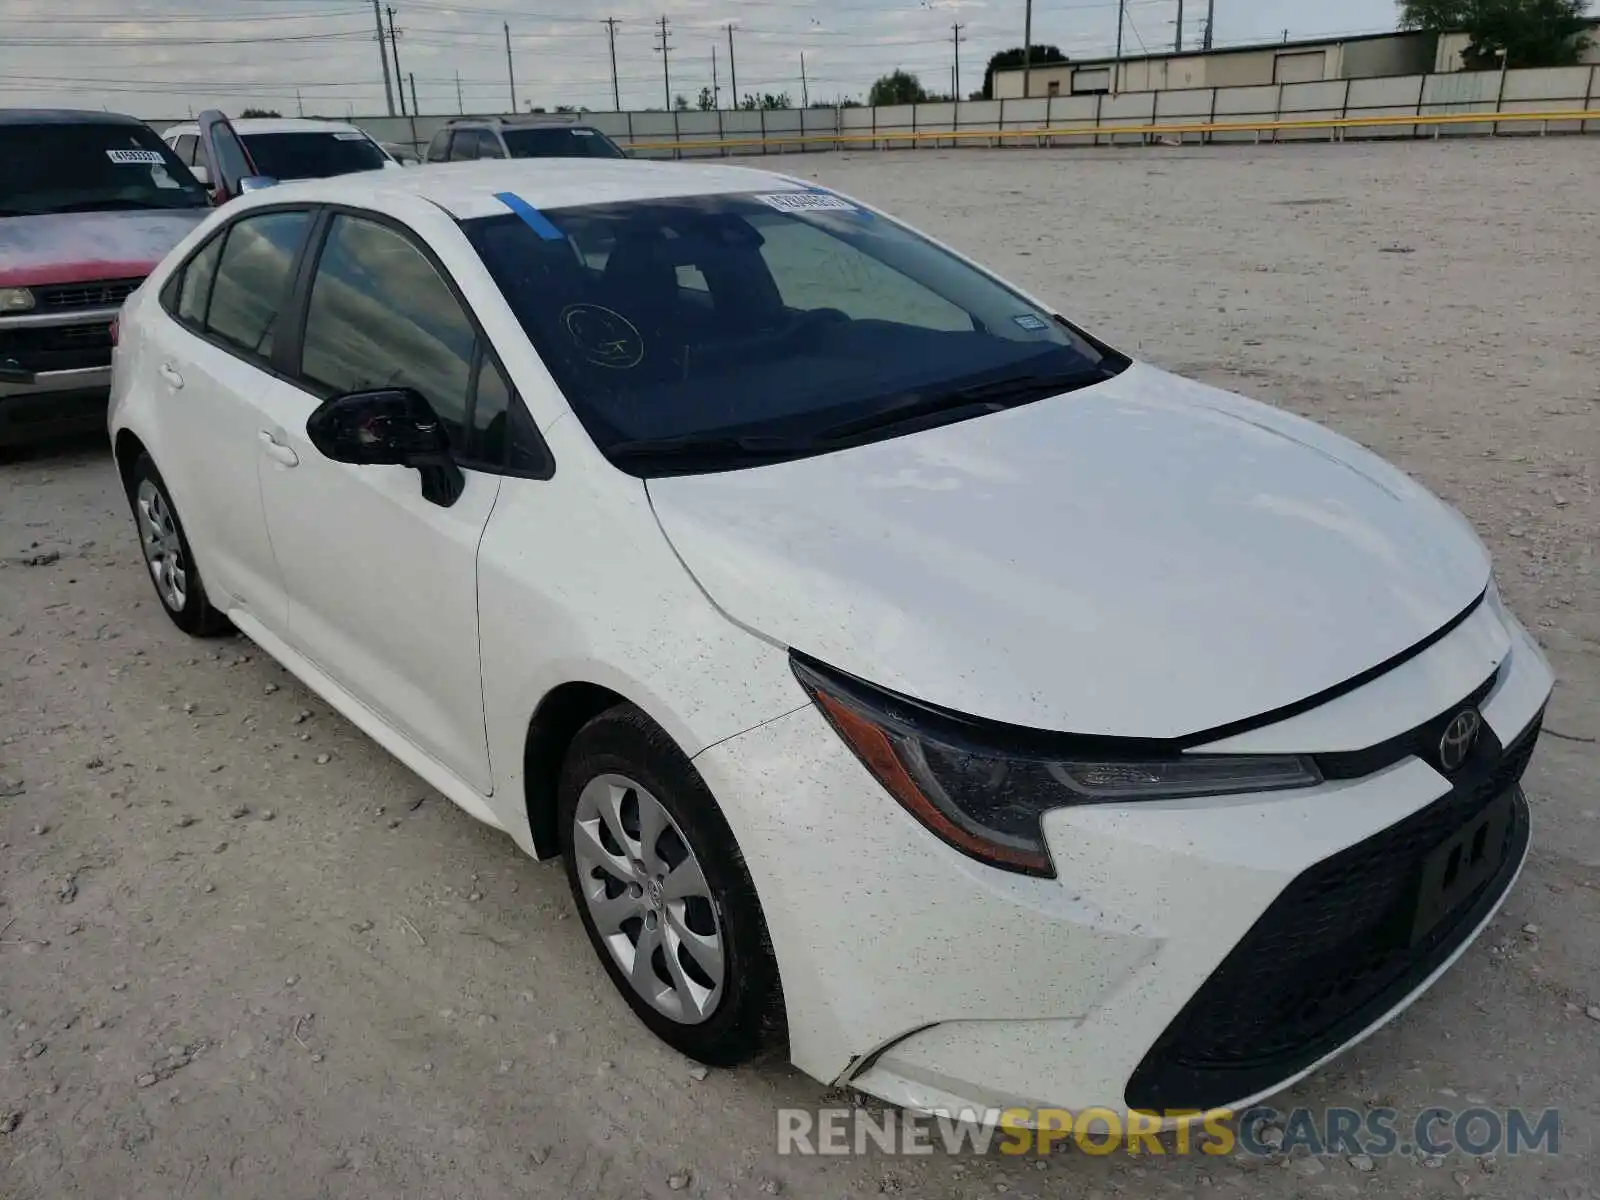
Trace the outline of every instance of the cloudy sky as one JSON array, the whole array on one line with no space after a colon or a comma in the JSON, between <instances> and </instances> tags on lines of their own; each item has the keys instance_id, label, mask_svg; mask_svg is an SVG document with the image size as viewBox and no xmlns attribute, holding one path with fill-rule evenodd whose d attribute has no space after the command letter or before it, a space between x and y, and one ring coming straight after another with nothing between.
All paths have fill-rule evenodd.
<instances>
[{"instance_id":1,"label":"cloudy sky","mask_svg":"<svg viewBox=\"0 0 1600 1200\"><path fill-rule=\"evenodd\" d=\"M962 91L977 89L987 55L1022 41L1023 0L607 0L381 0L396 10L401 69L414 76L422 113L457 113L457 77L466 110L501 111L509 104L503 22L510 22L519 104L611 106L611 76L604 16L617 17L616 53L623 108L663 106L662 59L655 49L662 12L668 17L672 92L694 97L712 82L713 49L725 106L729 83L726 24L733 22L739 92L786 92L800 102L802 53L811 101L862 96L875 77L898 66L917 73L929 88L949 89L953 24L961 23ZM0 106L106 107L150 118L181 117L211 106L235 113L247 105L325 115L372 115L386 111L370 0L0 0ZM1215 0L1217 45L1384 30L1394 25L1393 0ZM1074 59L1110 53L1116 38L1117 0L1034 0L1034 41L1055 44ZM1128 0L1124 40L1127 53L1172 47L1180 0ZM1184 46L1199 45L1206 0L1185 0Z\"/></svg>"}]
</instances>

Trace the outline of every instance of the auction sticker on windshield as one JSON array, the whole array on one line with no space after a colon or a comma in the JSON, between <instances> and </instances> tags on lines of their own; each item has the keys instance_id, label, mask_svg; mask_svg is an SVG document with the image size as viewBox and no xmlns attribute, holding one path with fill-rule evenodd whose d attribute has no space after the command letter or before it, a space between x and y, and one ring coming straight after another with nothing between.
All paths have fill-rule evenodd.
<instances>
[{"instance_id":1,"label":"auction sticker on windshield","mask_svg":"<svg viewBox=\"0 0 1600 1200\"><path fill-rule=\"evenodd\" d=\"M783 192L755 195L755 199L779 211L792 212L827 210L857 212L857 207L835 195L813 192Z\"/></svg>"},{"instance_id":2,"label":"auction sticker on windshield","mask_svg":"<svg viewBox=\"0 0 1600 1200\"><path fill-rule=\"evenodd\" d=\"M157 164L164 165L165 161L162 155L158 151L133 149L107 149L106 154L112 162L120 164L136 164L140 165Z\"/></svg>"}]
</instances>

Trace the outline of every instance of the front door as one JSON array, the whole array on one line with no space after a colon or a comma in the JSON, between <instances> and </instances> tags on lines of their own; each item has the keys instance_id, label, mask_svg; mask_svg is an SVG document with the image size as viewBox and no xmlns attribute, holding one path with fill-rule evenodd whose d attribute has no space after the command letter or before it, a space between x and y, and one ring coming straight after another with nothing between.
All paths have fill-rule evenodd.
<instances>
[{"instance_id":1,"label":"front door","mask_svg":"<svg viewBox=\"0 0 1600 1200\"><path fill-rule=\"evenodd\" d=\"M331 219L310 286L301 358L295 381L273 380L265 396L269 433L285 452L262 467L261 486L268 527L288 598L290 643L418 747L483 794L491 791L480 676L476 579L477 548L500 488L500 475L468 468L463 495L447 507L423 498L419 471L399 466L357 466L334 462L321 456L306 436L306 420L324 398L379 387L412 386L432 405L455 443L465 444L464 425L481 355L475 328L452 292L408 234L389 224L341 213Z\"/></svg>"}]
</instances>

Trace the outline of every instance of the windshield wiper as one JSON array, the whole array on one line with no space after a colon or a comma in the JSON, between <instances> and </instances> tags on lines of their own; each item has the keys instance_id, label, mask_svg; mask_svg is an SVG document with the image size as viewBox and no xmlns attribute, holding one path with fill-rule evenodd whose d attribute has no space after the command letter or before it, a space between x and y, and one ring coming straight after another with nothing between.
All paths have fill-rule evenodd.
<instances>
[{"instance_id":1,"label":"windshield wiper","mask_svg":"<svg viewBox=\"0 0 1600 1200\"><path fill-rule=\"evenodd\" d=\"M610 459L629 461L677 458L732 457L789 457L816 449L813 439L784 437L773 435L688 435L656 439L633 439L616 442L605 448L605 452Z\"/></svg>"},{"instance_id":2,"label":"windshield wiper","mask_svg":"<svg viewBox=\"0 0 1600 1200\"><path fill-rule=\"evenodd\" d=\"M994 411L1027 401L1055 395L1102 381L1108 377L1106 367L1097 366L1067 373L1024 373L966 387L931 394L913 393L909 399L863 416L823 428L814 435L820 440L835 440L896 425L919 418L970 407L985 406Z\"/></svg>"}]
</instances>

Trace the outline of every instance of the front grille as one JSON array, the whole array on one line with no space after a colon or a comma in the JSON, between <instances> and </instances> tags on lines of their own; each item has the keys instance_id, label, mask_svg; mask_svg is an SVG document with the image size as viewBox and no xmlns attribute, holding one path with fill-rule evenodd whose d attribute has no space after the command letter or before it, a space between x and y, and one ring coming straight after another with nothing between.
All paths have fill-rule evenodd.
<instances>
[{"instance_id":1,"label":"front grille","mask_svg":"<svg viewBox=\"0 0 1600 1200\"><path fill-rule=\"evenodd\" d=\"M137 278L37 286L32 289L37 309L54 311L111 307L120 305L143 281Z\"/></svg>"},{"instance_id":2,"label":"front grille","mask_svg":"<svg viewBox=\"0 0 1600 1200\"><path fill-rule=\"evenodd\" d=\"M26 326L14 328L0 328L0 361L15 360L23 369L38 372L82 369L107 366L111 363L112 347L109 323L54 326Z\"/></svg>"},{"instance_id":3,"label":"front grille","mask_svg":"<svg viewBox=\"0 0 1600 1200\"><path fill-rule=\"evenodd\" d=\"M1336 1049L1390 1009L1434 971L1474 929L1509 884L1528 839L1527 806L1518 786L1540 732L1538 720L1504 753L1489 732L1449 793L1410 817L1316 865L1297 877L1266 911L1158 1039L1129 1081L1125 1096L1129 1107L1151 1111L1218 1107L1266 1090ZM1513 792L1511 817L1498 850L1498 869L1416 942L1411 939L1423 865L1430 853L1508 792Z\"/></svg>"}]
</instances>

